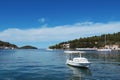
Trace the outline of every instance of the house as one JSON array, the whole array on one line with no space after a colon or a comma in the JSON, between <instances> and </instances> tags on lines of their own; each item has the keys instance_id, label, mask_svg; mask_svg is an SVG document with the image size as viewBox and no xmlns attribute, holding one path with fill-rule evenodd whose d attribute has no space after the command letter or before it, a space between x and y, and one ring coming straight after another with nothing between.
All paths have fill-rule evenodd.
<instances>
[{"instance_id":1,"label":"house","mask_svg":"<svg viewBox=\"0 0 120 80\"><path fill-rule=\"evenodd\" d=\"M69 49L70 48L70 44L68 43L64 44L63 45L64 50L65 49Z\"/></svg>"},{"instance_id":2,"label":"house","mask_svg":"<svg viewBox=\"0 0 120 80\"><path fill-rule=\"evenodd\" d=\"M119 45L113 45L112 48L114 50L118 50L119 49Z\"/></svg>"},{"instance_id":3,"label":"house","mask_svg":"<svg viewBox=\"0 0 120 80\"><path fill-rule=\"evenodd\" d=\"M120 50L119 45L114 45L116 44L112 45L105 45L105 49L119 50L119 48Z\"/></svg>"}]
</instances>

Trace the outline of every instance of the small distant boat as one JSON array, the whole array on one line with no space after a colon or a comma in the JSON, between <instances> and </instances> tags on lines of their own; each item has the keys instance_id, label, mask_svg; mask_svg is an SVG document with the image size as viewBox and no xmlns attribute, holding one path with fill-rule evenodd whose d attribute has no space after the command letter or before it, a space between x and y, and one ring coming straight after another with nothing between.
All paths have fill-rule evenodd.
<instances>
[{"instance_id":1,"label":"small distant boat","mask_svg":"<svg viewBox=\"0 0 120 80\"><path fill-rule=\"evenodd\" d=\"M102 49L97 49L97 51L112 51L110 48L106 48L108 49L104 48ZM105 46L106 44L106 34L105 36Z\"/></svg>"},{"instance_id":2,"label":"small distant boat","mask_svg":"<svg viewBox=\"0 0 120 80\"><path fill-rule=\"evenodd\" d=\"M53 51L53 49L48 48L45 50L49 51Z\"/></svg>"},{"instance_id":3,"label":"small distant boat","mask_svg":"<svg viewBox=\"0 0 120 80\"><path fill-rule=\"evenodd\" d=\"M97 49L97 51L111 51L111 49Z\"/></svg>"},{"instance_id":4,"label":"small distant boat","mask_svg":"<svg viewBox=\"0 0 120 80\"><path fill-rule=\"evenodd\" d=\"M83 57L81 57L81 54L86 52L82 51L65 51L63 52L69 55L69 56L66 61L66 65L67 64L71 66L80 67L84 67L88 68L90 64L90 63L87 58ZM74 54L79 54L79 56L75 57L71 56Z\"/></svg>"},{"instance_id":5,"label":"small distant boat","mask_svg":"<svg viewBox=\"0 0 120 80\"><path fill-rule=\"evenodd\" d=\"M98 49L96 48L76 48L76 50L81 51L96 51Z\"/></svg>"}]
</instances>

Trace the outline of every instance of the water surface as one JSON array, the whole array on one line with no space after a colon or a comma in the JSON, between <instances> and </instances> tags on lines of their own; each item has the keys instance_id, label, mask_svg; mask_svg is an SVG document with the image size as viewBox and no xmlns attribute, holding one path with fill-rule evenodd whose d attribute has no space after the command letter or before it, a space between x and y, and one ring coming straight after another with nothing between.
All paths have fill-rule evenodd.
<instances>
[{"instance_id":1,"label":"water surface","mask_svg":"<svg viewBox=\"0 0 120 80\"><path fill-rule=\"evenodd\" d=\"M65 51L61 50L55 50L51 51L43 50L34 50L30 49L32 50L0 50L0 80L120 80L120 53L119 51L105 52L97 52L93 51L85 52L87 53L82 55L84 56L89 59L89 60L92 64L91 65L88 69L84 68L77 68L65 65L66 57L66 56L63 52Z\"/></svg>"}]
</instances>

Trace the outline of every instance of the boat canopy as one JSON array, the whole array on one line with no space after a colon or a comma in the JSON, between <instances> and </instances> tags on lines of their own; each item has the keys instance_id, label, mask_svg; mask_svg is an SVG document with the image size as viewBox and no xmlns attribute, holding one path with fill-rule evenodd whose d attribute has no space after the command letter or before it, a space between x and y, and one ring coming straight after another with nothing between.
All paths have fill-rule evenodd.
<instances>
[{"instance_id":1,"label":"boat canopy","mask_svg":"<svg viewBox=\"0 0 120 80\"><path fill-rule=\"evenodd\" d=\"M85 51L64 51L64 53L70 54L79 53L85 53Z\"/></svg>"}]
</instances>

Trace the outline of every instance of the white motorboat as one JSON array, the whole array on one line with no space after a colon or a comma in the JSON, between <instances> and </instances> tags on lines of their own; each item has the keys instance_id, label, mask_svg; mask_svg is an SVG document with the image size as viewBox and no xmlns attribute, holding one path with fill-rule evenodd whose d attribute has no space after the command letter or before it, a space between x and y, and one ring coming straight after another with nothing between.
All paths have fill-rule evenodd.
<instances>
[{"instance_id":1,"label":"white motorboat","mask_svg":"<svg viewBox=\"0 0 120 80\"><path fill-rule=\"evenodd\" d=\"M89 67L90 63L87 58L83 57L81 57L81 54L86 52L82 51L64 51L64 53L68 54L68 57L66 61L66 64L77 67ZM78 57L73 56L73 54L79 54L79 56L76 56Z\"/></svg>"},{"instance_id":2,"label":"white motorboat","mask_svg":"<svg viewBox=\"0 0 120 80\"><path fill-rule=\"evenodd\" d=\"M53 51L53 49L48 48L45 50L49 51Z\"/></svg>"}]
</instances>

